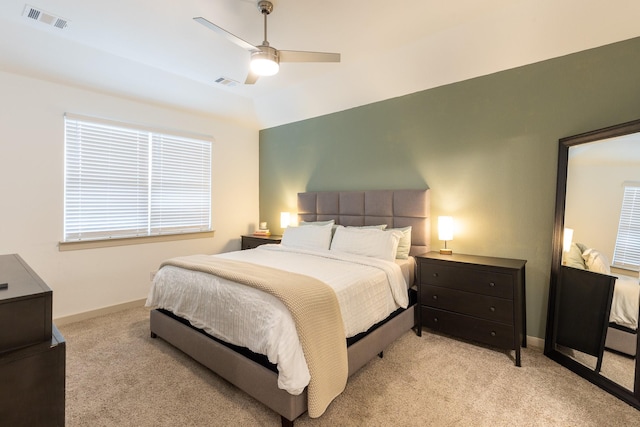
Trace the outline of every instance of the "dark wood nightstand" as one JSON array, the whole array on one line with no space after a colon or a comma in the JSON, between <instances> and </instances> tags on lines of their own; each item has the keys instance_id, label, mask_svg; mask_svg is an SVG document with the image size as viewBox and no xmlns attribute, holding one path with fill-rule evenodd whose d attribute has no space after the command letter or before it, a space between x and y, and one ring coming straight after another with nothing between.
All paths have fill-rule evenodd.
<instances>
[{"instance_id":1,"label":"dark wood nightstand","mask_svg":"<svg viewBox=\"0 0 640 427\"><path fill-rule=\"evenodd\" d=\"M265 244L279 244L283 236L279 235L263 236L249 235L241 235L241 250L252 249L258 246Z\"/></svg>"},{"instance_id":2,"label":"dark wood nightstand","mask_svg":"<svg viewBox=\"0 0 640 427\"><path fill-rule=\"evenodd\" d=\"M500 348L515 350L515 365L521 367L521 347L526 347L525 267L526 261L522 260L465 255L460 254L444 255L437 252L431 252L416 257L418 277L418 335L421 336L422 326L450 335Z\"/></svg>"}]
</instances>

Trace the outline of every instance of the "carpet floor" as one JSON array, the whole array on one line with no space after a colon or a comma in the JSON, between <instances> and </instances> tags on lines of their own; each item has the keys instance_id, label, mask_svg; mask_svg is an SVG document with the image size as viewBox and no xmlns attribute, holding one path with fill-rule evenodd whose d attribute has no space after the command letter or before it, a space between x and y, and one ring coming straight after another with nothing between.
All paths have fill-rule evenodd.
<instances>
[{"instance_id":1,"label":"carpet floor","mask_svg":"<svg viewBox=\"0 0 640 427\"><path fill-rule=\"evenodd\" d=\"M295 421L296 426L639 426L640 411L608 394L544 356L539 349L523 349L521 368L514 367L512 355L425 331L421 338L408 331L384 351L384 358L375 358L350 378L345 391L334 400L322 417L313 420L305 414ZM149 310L140 307L59 327L67 341L66 426L279 426L279 416L161 339L152 339L149 335Z\"/></svg>"}]
</instances>

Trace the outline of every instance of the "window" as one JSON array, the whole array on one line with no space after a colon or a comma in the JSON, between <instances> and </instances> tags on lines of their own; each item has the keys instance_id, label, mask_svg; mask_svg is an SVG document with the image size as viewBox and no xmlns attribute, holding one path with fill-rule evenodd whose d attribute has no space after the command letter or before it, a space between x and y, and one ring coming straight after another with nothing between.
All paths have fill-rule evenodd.
<instances>
[{"instance_id":1,"label":"window","mask_svg":"<svg viewBox=\"0 0 640 427\"><path fill-rule=\"evenodd\" d=\"M96 119L91 119L66 114L65 119L65 183L64 242L136 237L211 231L211 141L166 134L147 129Z\"/></svg>"},{"instance_id":2,"label":"window","mask_svg":"<svg viewBox=\"0 0 640 427\"><path fill-rule=\"evenodd\" d=\"M634 270L640 270L640 182L625 182L623 199L613 259L613 266Z\"/></svg>"}]
</instances>

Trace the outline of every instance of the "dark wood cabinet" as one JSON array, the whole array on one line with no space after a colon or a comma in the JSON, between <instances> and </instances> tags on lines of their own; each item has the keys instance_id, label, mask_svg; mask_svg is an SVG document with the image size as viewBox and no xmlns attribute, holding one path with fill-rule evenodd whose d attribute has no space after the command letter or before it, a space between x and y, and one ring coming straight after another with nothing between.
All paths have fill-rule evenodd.
<instances>
[{"instance_id":1,"label":"dark wood cabinet","mask_svg":"<svg viewBox=\"0 0 640 427\"><path fill-rule=\"evenodd\" d=\"M418 315L418 336L423 326L446 334L500 348L515 350L515 364L521 367L521 347L526 347L525 269L526 261L522 260L464 255L460 254L446 255L434 251L417 257L419 306Z\"/></svg>"},{"instance_id":2,"label":"dark wood cabinet","mask_svg":"<svg viewBox=\"0 0 640 427\"><path fill-rule=\"evenodd\" d=\"M29 426L56 427L65 425L65 373L66 342L55 326L48 341L0 354L0 424L10 426Z\"/></svg>"},{"instance_id":3,"label":"dark wood cabinet","mask_svg":"<svg viewBox=\"0 0 640 427\"><path fill-rule=\"evenodd\" d=\"M32 269L16 254L0 255L0 282L3 286L0 290L0 353L49 340L52 334L52 291Z\"/></svg>"},{"instance_id":4,"label":"dark wood cabinet","mask_svg":"<svg viewBox=\"0 0 640 427\"><path fill-rule=\"evenodd\" d=\"M63 337L52 322L52 313L51 309L52 291L32 269L16 254L0 256L0 284L4 285L0 291L0 425L52 426L63 426L65 422L65 370L66 344Z\"/></svg>"},{"instance_id":5,"label":"dark wood cabinet","mask_svg":"<svg viewBox=\"0 0 640 427\"><path fill-rule=\"evenodd\" d=\"M278 235L265 236L245 235L241 235L241 250L252 249L258 246L265 244L278 244L281 242L282 236Z\"/></svg>"}]
</instances>

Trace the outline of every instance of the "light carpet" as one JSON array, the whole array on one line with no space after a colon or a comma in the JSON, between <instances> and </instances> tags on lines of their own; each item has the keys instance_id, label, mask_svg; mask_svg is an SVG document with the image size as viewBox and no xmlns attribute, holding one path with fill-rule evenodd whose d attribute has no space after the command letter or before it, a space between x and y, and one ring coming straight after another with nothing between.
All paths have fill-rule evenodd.
<instances>
[{"instance_id":1,"label":"light carpet","mask_svg":"<svg viewBox=\"0 0 640 427\"><path fill-rule=\"evenodd\" d=\"M409 331L386 349L383 358L375 358L350 378L344 393L334 400L322 417L313 420L305 414L295 421L296 426L630 426L640 426L640 411L608 394L544 356L539 349L523 349L521 368L515 367L511 354L430 333L425 330L421 338ZM280 426L280 416L236 388L161 339L149 338L149 309L140 307L66 325L59 328L66 339L67 351L66 416L67 426Z\"/></svg>"}]
</instances>

